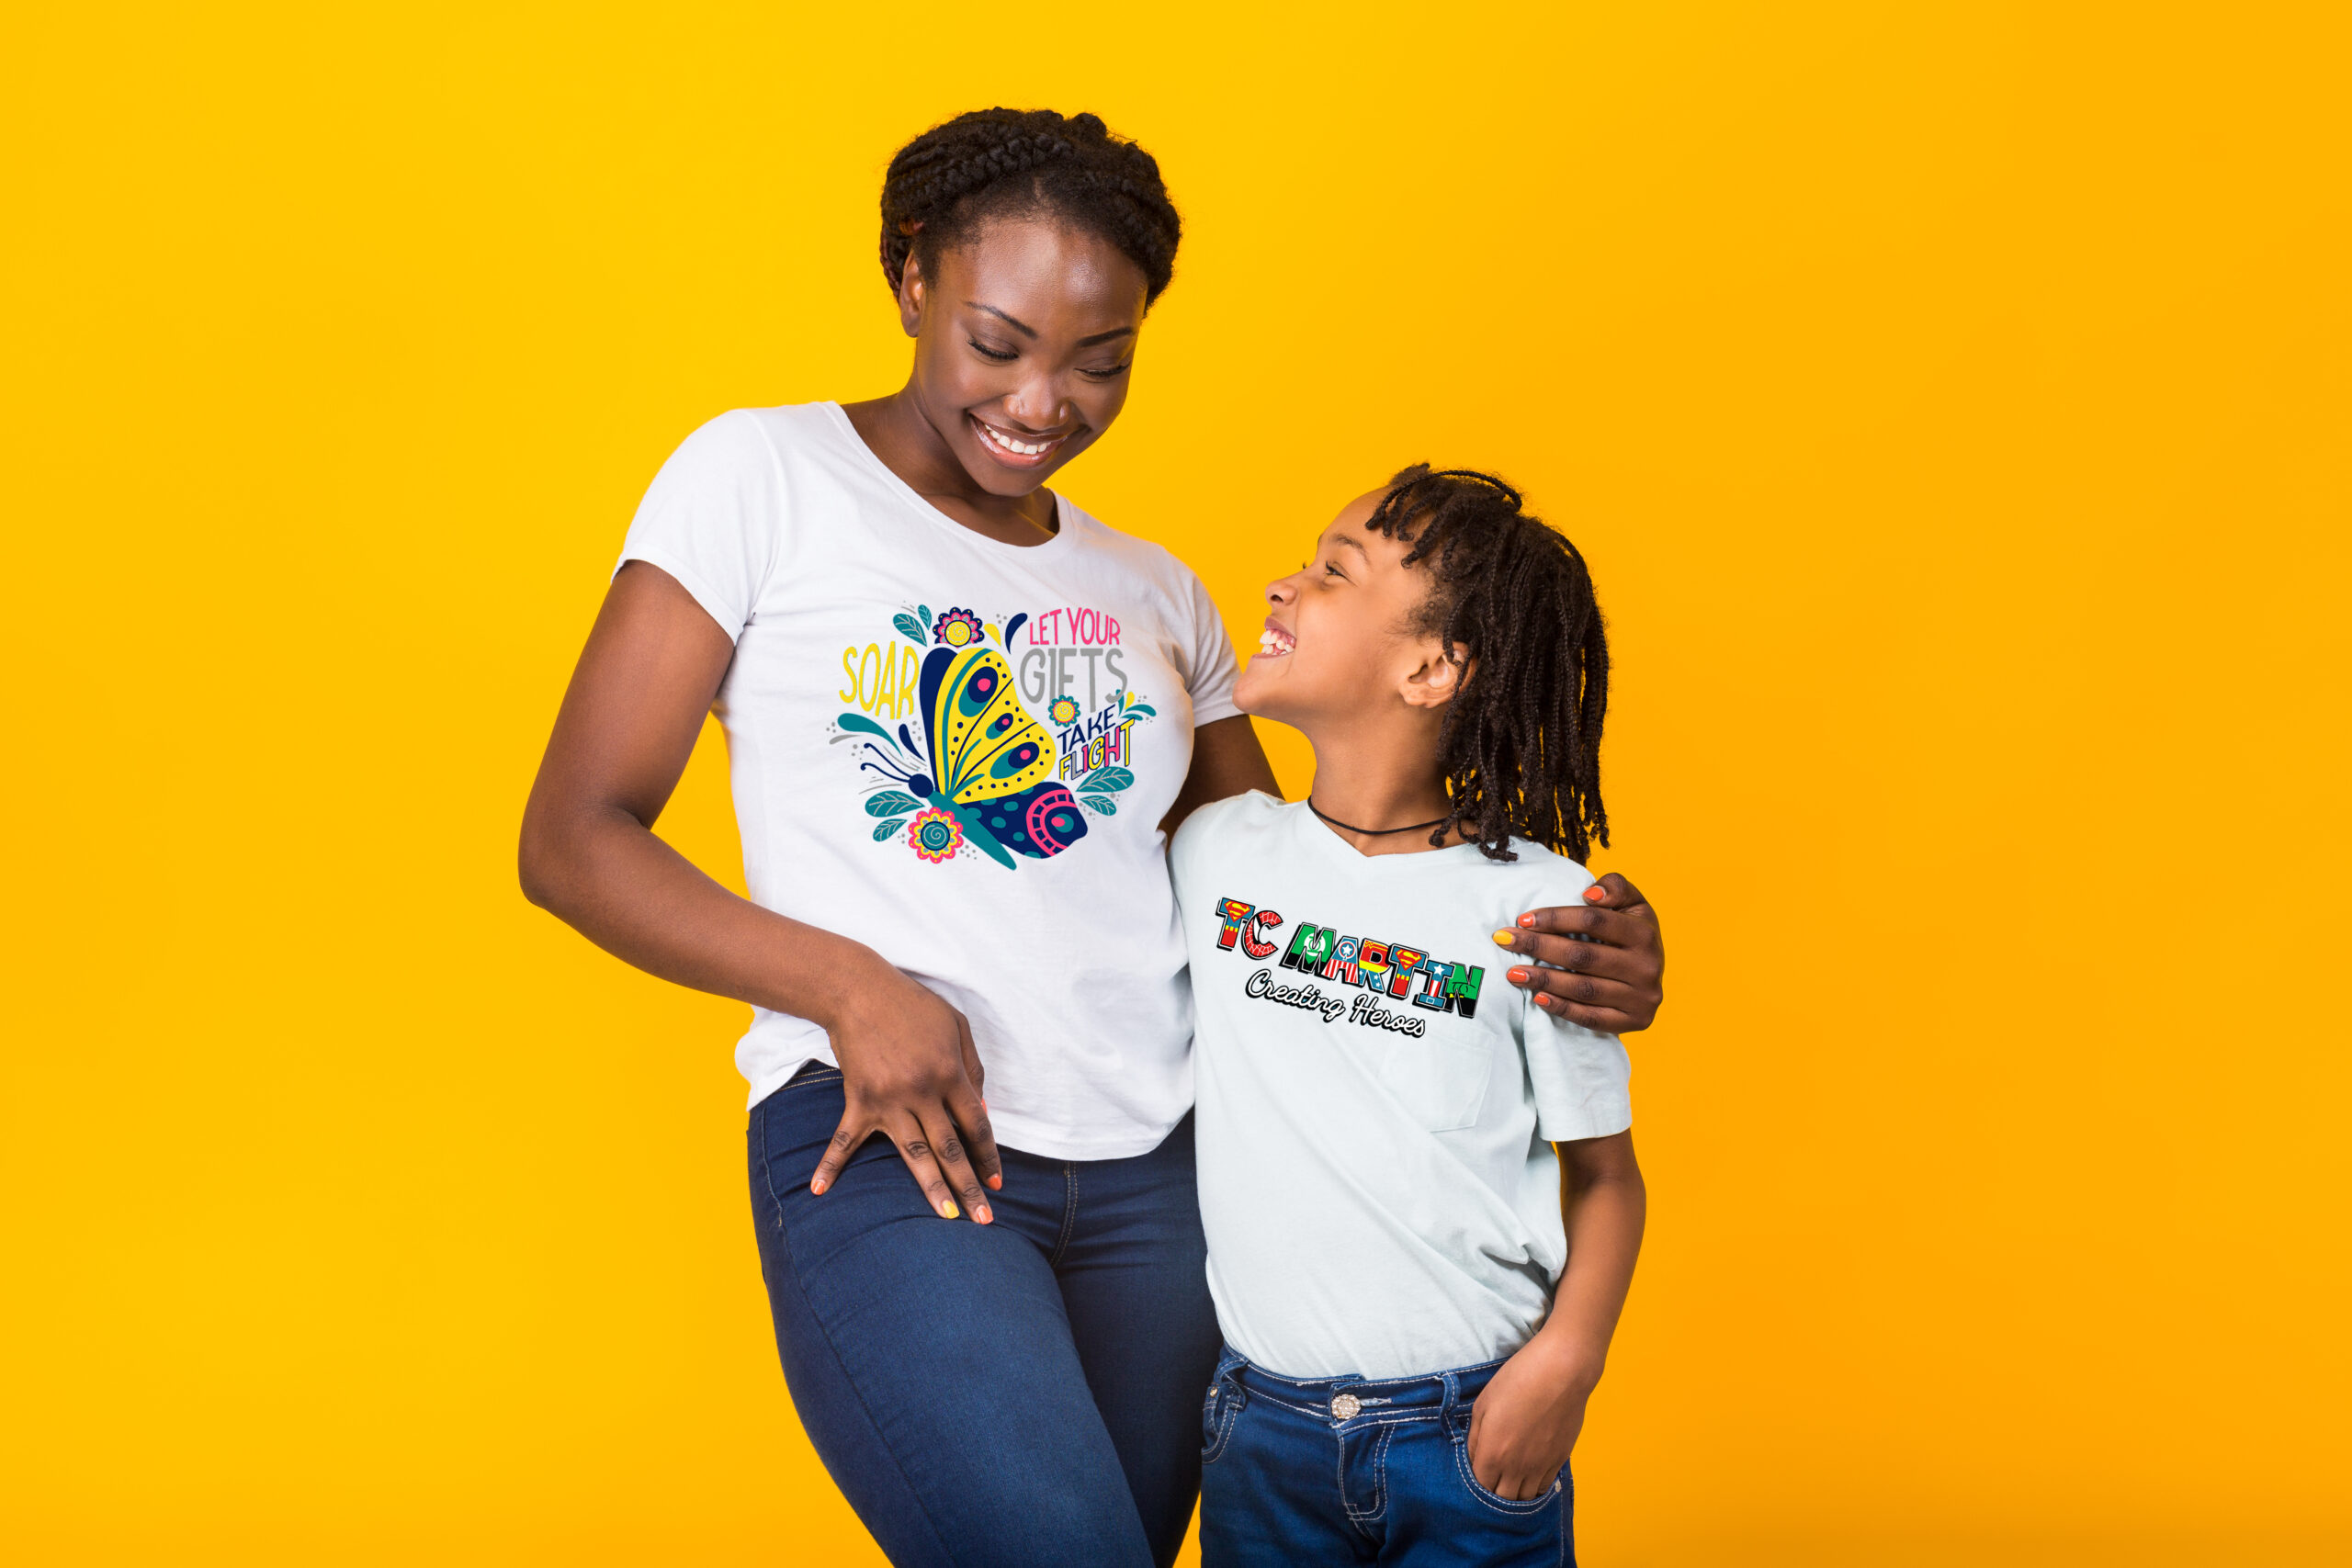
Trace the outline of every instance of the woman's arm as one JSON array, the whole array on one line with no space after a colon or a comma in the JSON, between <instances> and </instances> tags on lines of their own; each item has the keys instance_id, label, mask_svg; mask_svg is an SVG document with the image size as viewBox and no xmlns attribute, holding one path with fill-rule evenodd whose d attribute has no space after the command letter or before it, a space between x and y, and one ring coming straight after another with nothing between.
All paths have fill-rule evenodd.
<instances>
[{"instance_id":1,"label":"woman's arm","mask_svg":"<svg viewBox=\"0 0 2352 1568\"><path fill-rule=\"evenodd\" d=\"M518 863L525 895L616 956L664 979L816 1021L827 1031L843 1072L848 1110L811 1184L820 1193L873 1131L890 1136L937 1212L955 1218L958 1193L977 1221L991 1219L981 1180L1001 1188L999 1161L980 1093L982 1068L963 1015L859 942L764 909L720 886L650 831L677 783L734 651L729 638L673 578L645 561L629 561L616 576L564 699L524 817Z\"/></svg>"},{"instance_id":2,"label":"woman's arm","mask_svg":"<svg viewBox=\"0 0 2352 1568\"><path fill-rule=\"evenodd\" d=\"M1237 715L1199 727L1195 731L1193 758L1188 773L1160 828L1170 838L1192 812L1203 806L1256 789L1280 799L1280 787L1248 716Z\"/></svg>"},{"instance_id":3,"label":"woman's arm","mask_svg":"<svg viewBox=\"0 0 2352 1568\"><path fill-rule=\"evenodd\" d=\"M1582 1427L1588 1399L1602 1375L1610 1343L1630 1287L1645 1224L1645 1191L1629 1133L1560 1145L1568 1257L1549 1316L1536 1336L1500 1369L1475 1402L1467 1441L1472 1470L1481 1484L1506 1499L1522 1500L1541 1495L1567 1461Z\"/></svg>"}]
</instances>

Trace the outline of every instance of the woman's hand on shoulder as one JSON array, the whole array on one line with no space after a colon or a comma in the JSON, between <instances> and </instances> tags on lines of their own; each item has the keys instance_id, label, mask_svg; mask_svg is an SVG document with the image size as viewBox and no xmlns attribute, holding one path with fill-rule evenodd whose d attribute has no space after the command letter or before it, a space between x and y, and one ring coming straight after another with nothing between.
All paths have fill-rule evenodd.
<instances>
[{"instance_id":1,"label":"woman's hand on shoulder","mask_svg":"<svg viewBox=\"0 0 2352 1568\"><path fill-rule=\"evenodd\" d=\"M935 1212L949 1219L966 1215L980 1224L993 1221L985 1191L1001 1188L1001 1164L981 1091L985 1077L967 1021L960 1010L876 957L840 987L844 1005L822 1020L843 1075L845 1113L811 1179L811 1192L821 1196L868 1137L877 1132L890 1139Z\"/></svg>"},{"instance_id":2,"label":"woman's hand on shoulder","mask_svg":"<svg viewBox=\"0 0 2352 1568\"><path fill-rule=\"evenodd\" d=\"M1650 1027L1663 1000L1663 941L1656 913L1636 887L1612 872L1586 890L1581 906L1543 908L1520 915L1507 942L1499 932L1497 942L1528 962L1509 968L1506 980L1529 991L1533 1001L1547 1011L1597 1032L1625 1035Z\"/></svg>"}]
</instances>

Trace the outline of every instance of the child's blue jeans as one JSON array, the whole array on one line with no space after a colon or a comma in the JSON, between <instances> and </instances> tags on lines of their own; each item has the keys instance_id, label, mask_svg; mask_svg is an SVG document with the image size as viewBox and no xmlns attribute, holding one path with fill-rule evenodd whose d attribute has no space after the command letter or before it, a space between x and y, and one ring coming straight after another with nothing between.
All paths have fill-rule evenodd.
<instances>
[{"instance_id":1,"label":"child's blue jeans","mask_svg":"<svg viewBox=\"0 0 2352 1568\"><path fill-rule=\"evenodd\" d=\"M1509 1501L1478 1485L1466 1452L1472 1401L1502 1363L1494 1362L1411 1379L1378 1382L1351 1377L1301 1382L1254 1366L1228 1347L1223 1353L1204 1409L1202 1534L1204 1568L1292 1568L1295 1564L1469 1565L1565 1565L1573 1568L1572 1489L1566 1467L1550 1491L1530 1501Z\"/></svg>"}]
</instances>

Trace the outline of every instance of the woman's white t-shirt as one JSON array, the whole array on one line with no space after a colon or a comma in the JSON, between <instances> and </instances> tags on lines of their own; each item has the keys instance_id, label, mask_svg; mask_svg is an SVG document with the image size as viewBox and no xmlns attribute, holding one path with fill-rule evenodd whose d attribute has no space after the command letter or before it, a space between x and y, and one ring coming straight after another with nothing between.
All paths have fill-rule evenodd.
<instances>
[{"instance_id":1,"label":"woman's white t-shirt","mask_svg":"<svg viewBox=\"0 0 2352 1568\"><path fill-rule=\"evenodd\" d=\"M1001 1144L1056 1158L1124 1158L1153 1148L1193 1105L1193 1014L1160 824L1187 774L1195 727L1234 715L1235 654L1200 580L1161 547L1119 534L1057 498L1058 534L1036 547L1008 546L963 527L922 500L870 452L837 403L729 412L689 435L650 484L621 553L673 575L736 642L715 709L726 730L749 897L761 906L861 942L967 1014L982 1060L991 1122ZM755 1104L809 1060L834 1061L827 1033L812 1021L759 1008L736 1055Z\"/></svg>"}]
</instances>

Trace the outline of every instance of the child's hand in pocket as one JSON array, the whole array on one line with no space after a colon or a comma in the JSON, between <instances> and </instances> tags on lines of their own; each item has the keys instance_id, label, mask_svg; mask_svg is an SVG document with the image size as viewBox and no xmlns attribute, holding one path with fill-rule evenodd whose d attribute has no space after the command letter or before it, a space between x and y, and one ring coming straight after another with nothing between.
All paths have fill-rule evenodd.
<instances>
[{"instance_id":1,"label":"child's hand in pocket","mask_svg":"<svg viewBox=\"0 0 2352 1568\"><path fill-rule=\"evenodd\" d=\"M1587 1371L1580 1357L1540 1335L1505 1362L1475 1401L1467 1440L1470 1466L1479 1484L1502 1498L1515 1501L1534 1499L1549 1490L1570 1457L1584 1421L1588 1400L1598 1380L1598 1369Z\"/></svg>"}]
</instances>

